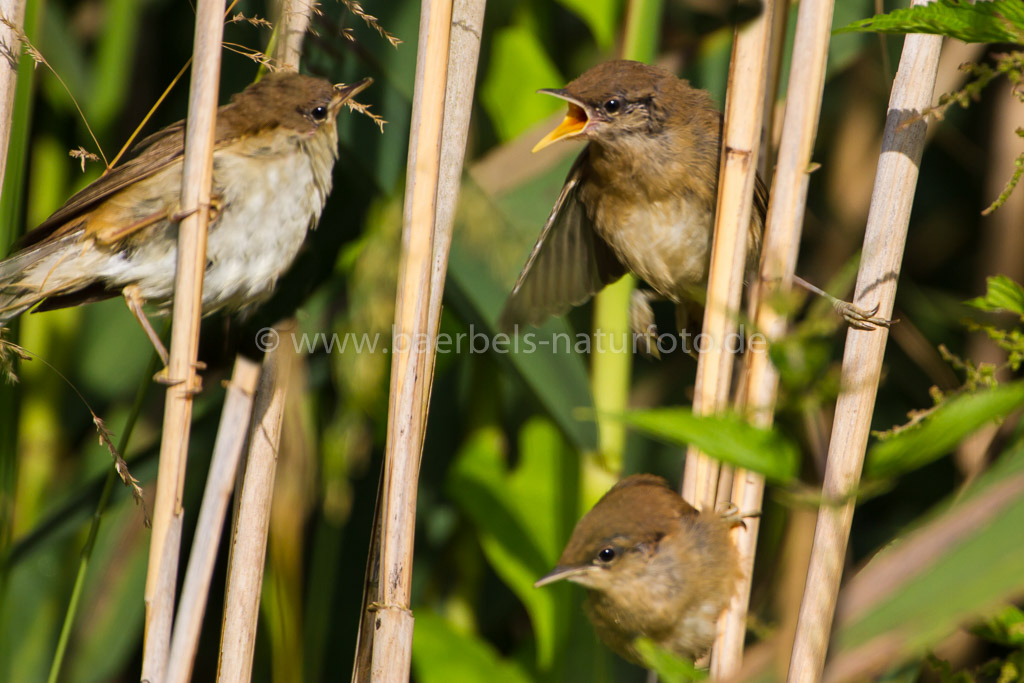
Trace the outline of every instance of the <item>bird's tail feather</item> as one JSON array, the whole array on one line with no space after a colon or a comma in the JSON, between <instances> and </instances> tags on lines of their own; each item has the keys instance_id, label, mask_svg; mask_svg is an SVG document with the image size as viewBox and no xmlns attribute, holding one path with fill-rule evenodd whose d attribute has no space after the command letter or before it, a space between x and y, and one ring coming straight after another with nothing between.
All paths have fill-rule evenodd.
<instances>
[{"instance_id":1,"label":"bird's tail feather","mask_svg":"<svg viewBox=\"0 0 1024 683\"><path fill-rule=\"evenodd\" d=\"M0 327L25 312L47 297L57 293L46 288L26 282L26 275L39 263L66 247L66 240L55 240L37 244L23 250L0 262Z\"/></svg>"}]
</instances>

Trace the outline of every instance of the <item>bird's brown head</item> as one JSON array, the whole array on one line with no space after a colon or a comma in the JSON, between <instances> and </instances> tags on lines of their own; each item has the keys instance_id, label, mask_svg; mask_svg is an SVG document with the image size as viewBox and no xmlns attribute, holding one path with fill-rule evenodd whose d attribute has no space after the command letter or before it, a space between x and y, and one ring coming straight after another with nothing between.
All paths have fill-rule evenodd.
<instances>
[{"instance_id":1,"label":"bird's brown head","mask_svg":"<svg viewBox=\"0 0 1024 683\"><path fill-rule=\"evenodd\" d=\"M336 118L343 104L361 92L373 82L370 77L351 84L332 84L325 79L288 72L278 72L265 75L262 79L232 97L230 104L218 114L218 128L222 125L230 126L239 134L254 133L280 126L310 135L322 130L333 129Z\"/></svg>"},{"instance_id":2,"label":"bird's brown head","mask_svg":"<svg viewBox=\"0 0 1024 683\"><path fill-rule=\"evenodd\" d=\"M632 577L643 575L661 540L678 528L683 517L697 514L662 478L646 473L625 478L607 492L577 524L555 568L534 584L538 587L560 580L568 580L598 591L608 591Z\"/></svg>"},{"instance_id":3,"label":"bird's brown head","mask_svg":"<svg viewBox=\"0 0 1024 683\"><path fill-rule=\"evenodd\" d=\"M707 94L690 86L665 69L630 60L614 60L595 66L561 89L545 89L537 91L565 100L569 105L565 120L533 147L534 153L558 140L580 138L613 144L616 140L637 135L658 136L672 118L686 117L688 112L695 110L713 110L713 106Z\"/></svg>"}]
</instances>

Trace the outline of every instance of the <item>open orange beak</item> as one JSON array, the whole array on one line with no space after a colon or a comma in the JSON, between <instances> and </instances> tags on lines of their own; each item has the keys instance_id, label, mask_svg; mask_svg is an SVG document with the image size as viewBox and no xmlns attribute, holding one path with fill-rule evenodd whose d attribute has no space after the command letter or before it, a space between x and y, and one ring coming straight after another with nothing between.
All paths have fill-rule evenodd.
<instances>
[{"instance_id":1,"label":"open orange beak","mask_svg":"<svg viewBox=\"0 0 1024 683\"><path fill-rule=\"evenodd\" d=\"M536 152L559 140L571 138L582 134L591 120L586 109L579 101L567 94L564 90L543 89L536 92L554 96L564 100L568 103L568 111L563 121L543 138L533 147L532 152Z\"/></svg>"}]
</instances>

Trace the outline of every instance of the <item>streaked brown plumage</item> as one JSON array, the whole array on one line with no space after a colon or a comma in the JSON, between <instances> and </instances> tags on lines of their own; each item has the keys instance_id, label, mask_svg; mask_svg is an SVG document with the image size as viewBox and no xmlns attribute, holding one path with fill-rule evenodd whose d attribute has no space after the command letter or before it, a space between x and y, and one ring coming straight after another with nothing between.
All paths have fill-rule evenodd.
<instances>
[{"instance_id":1,"label":"streaked brown plumage","mask_svg":"<svg viewBox=\"0 0 1024 683\"><path fill-rule=\"evenodd\" d=\"M643 636L680 656L694 658L707 651L714 639L717 619L735 592L740 573L736 551L729 537L730 521L715 512L697 512L658 476L643 474L626 477L607 492L578 523L554 570L537 581L536 587L565 578L588 589L584 608L599 637L608 647L632 662L642 664L633 644L636 638Z\"/></svg>"},{"instance_id":2,"label":"streaked brown plumage","mask_svg":"<svg viewBox=\"0 0 1024 683\"><path fill-rule=\"evenodd\" d=\"M333 86L326 80L289 73L271 74L237 94L216 113L213 194L215 204L209 230L202 310L242 309L266 298L295 257L309 229L315 227L332 185L331 173L337 154L336 117L344 102L369 85L370 79L348 86ZM165 305L172 296L175 271L185 123L180 121L142 140L130 159L92 183L21 240L15 253L0 263L0 325L38 304L41 311L116 296L130 286L145 300Z\"/></svg>"},{"instance_id":3,"label":"streaked brown plumage","mask_svg":"<svg viewBox=\"0 0 1024 683\"><path fill-rule=\"evenodd\" d=\"M633 304L643 307L650 298L664 298L683 306L697 298L706 283L716 200L722 118L706 92L696 89L662 68L620 59L595 66L560 90L541 90L569 102L567 118L535 147L535 151L557 140L580 137L589 143L575 162L542 233L508 299L500 322L507 330L518 324L538 324L551 315L559 315L589 299L593 294L629 270L645 281L658 296L638 295ZM758 259L767 197L764 185L758 179L754 211L748 235L748 271L753 269Z\"/></svg>"}]
</instances>

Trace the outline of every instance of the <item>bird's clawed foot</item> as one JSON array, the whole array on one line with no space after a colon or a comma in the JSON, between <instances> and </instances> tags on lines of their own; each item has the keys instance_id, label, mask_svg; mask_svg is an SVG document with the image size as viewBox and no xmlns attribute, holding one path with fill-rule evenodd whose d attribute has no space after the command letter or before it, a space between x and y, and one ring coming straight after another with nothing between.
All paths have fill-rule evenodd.
<instances>
[{"instance_id":1,"label":"bird's clawed foot","mask_svg":"<svg viewBox=\"0 0 1024 683\"><path fill-rule=\"evenodd\" d=\"M201 361L196 361L192 366L195 372L192 376L191 386L186 391L193 396L202 392L202 377L198 373L207 369L207 364ZM170 377L169 369L165 362L165 366L153 376L153 381L166 386L176 386L185 383L186 379L174 378Z\"/></svg>"},{"instance_id":2,"label":"bird's clawed foot","mask_svg":"<svg viewBox=\"0 0 1024 683\"><path fill-rule=\"evenodd\" d=\"M851 303L839 299L800 277L795 275L794 282L808 291L826 298L832 305L834 309L846 322L852 328L865 331L871 331L881 327L887 328L897 320L892 320L876 315L879 309L878 303L870 310L863 309Z\"/></svg>"},{"instance_id":3,"label":"bird's clawed foot","mask_svg":"<svg viewBox=\"0 0 1024 683\"><path fill-rule=\"evenodd\" d=\"M849 302L833 299L831 302L835 310L847 323L852 328L865 331L870 331L882 326L887 328L894 322L898 320L887 319L876 315L879 308L878 303L870 310L862 309Z\"/></svg>"},{"instance_id":4,"label":"bird's clawed foot","mask_svg":"<svg viewBox=\"0 0 1024 683\"><path fill-rule=\"evenodd\" d=\"M723 520L732 528L741 526L746 530L746 525L743 520L749 518L761 517L761 510L753 511L741 512L738 506L732 502L728 502L717 511Z\"/></svg>"}]
</instances>

